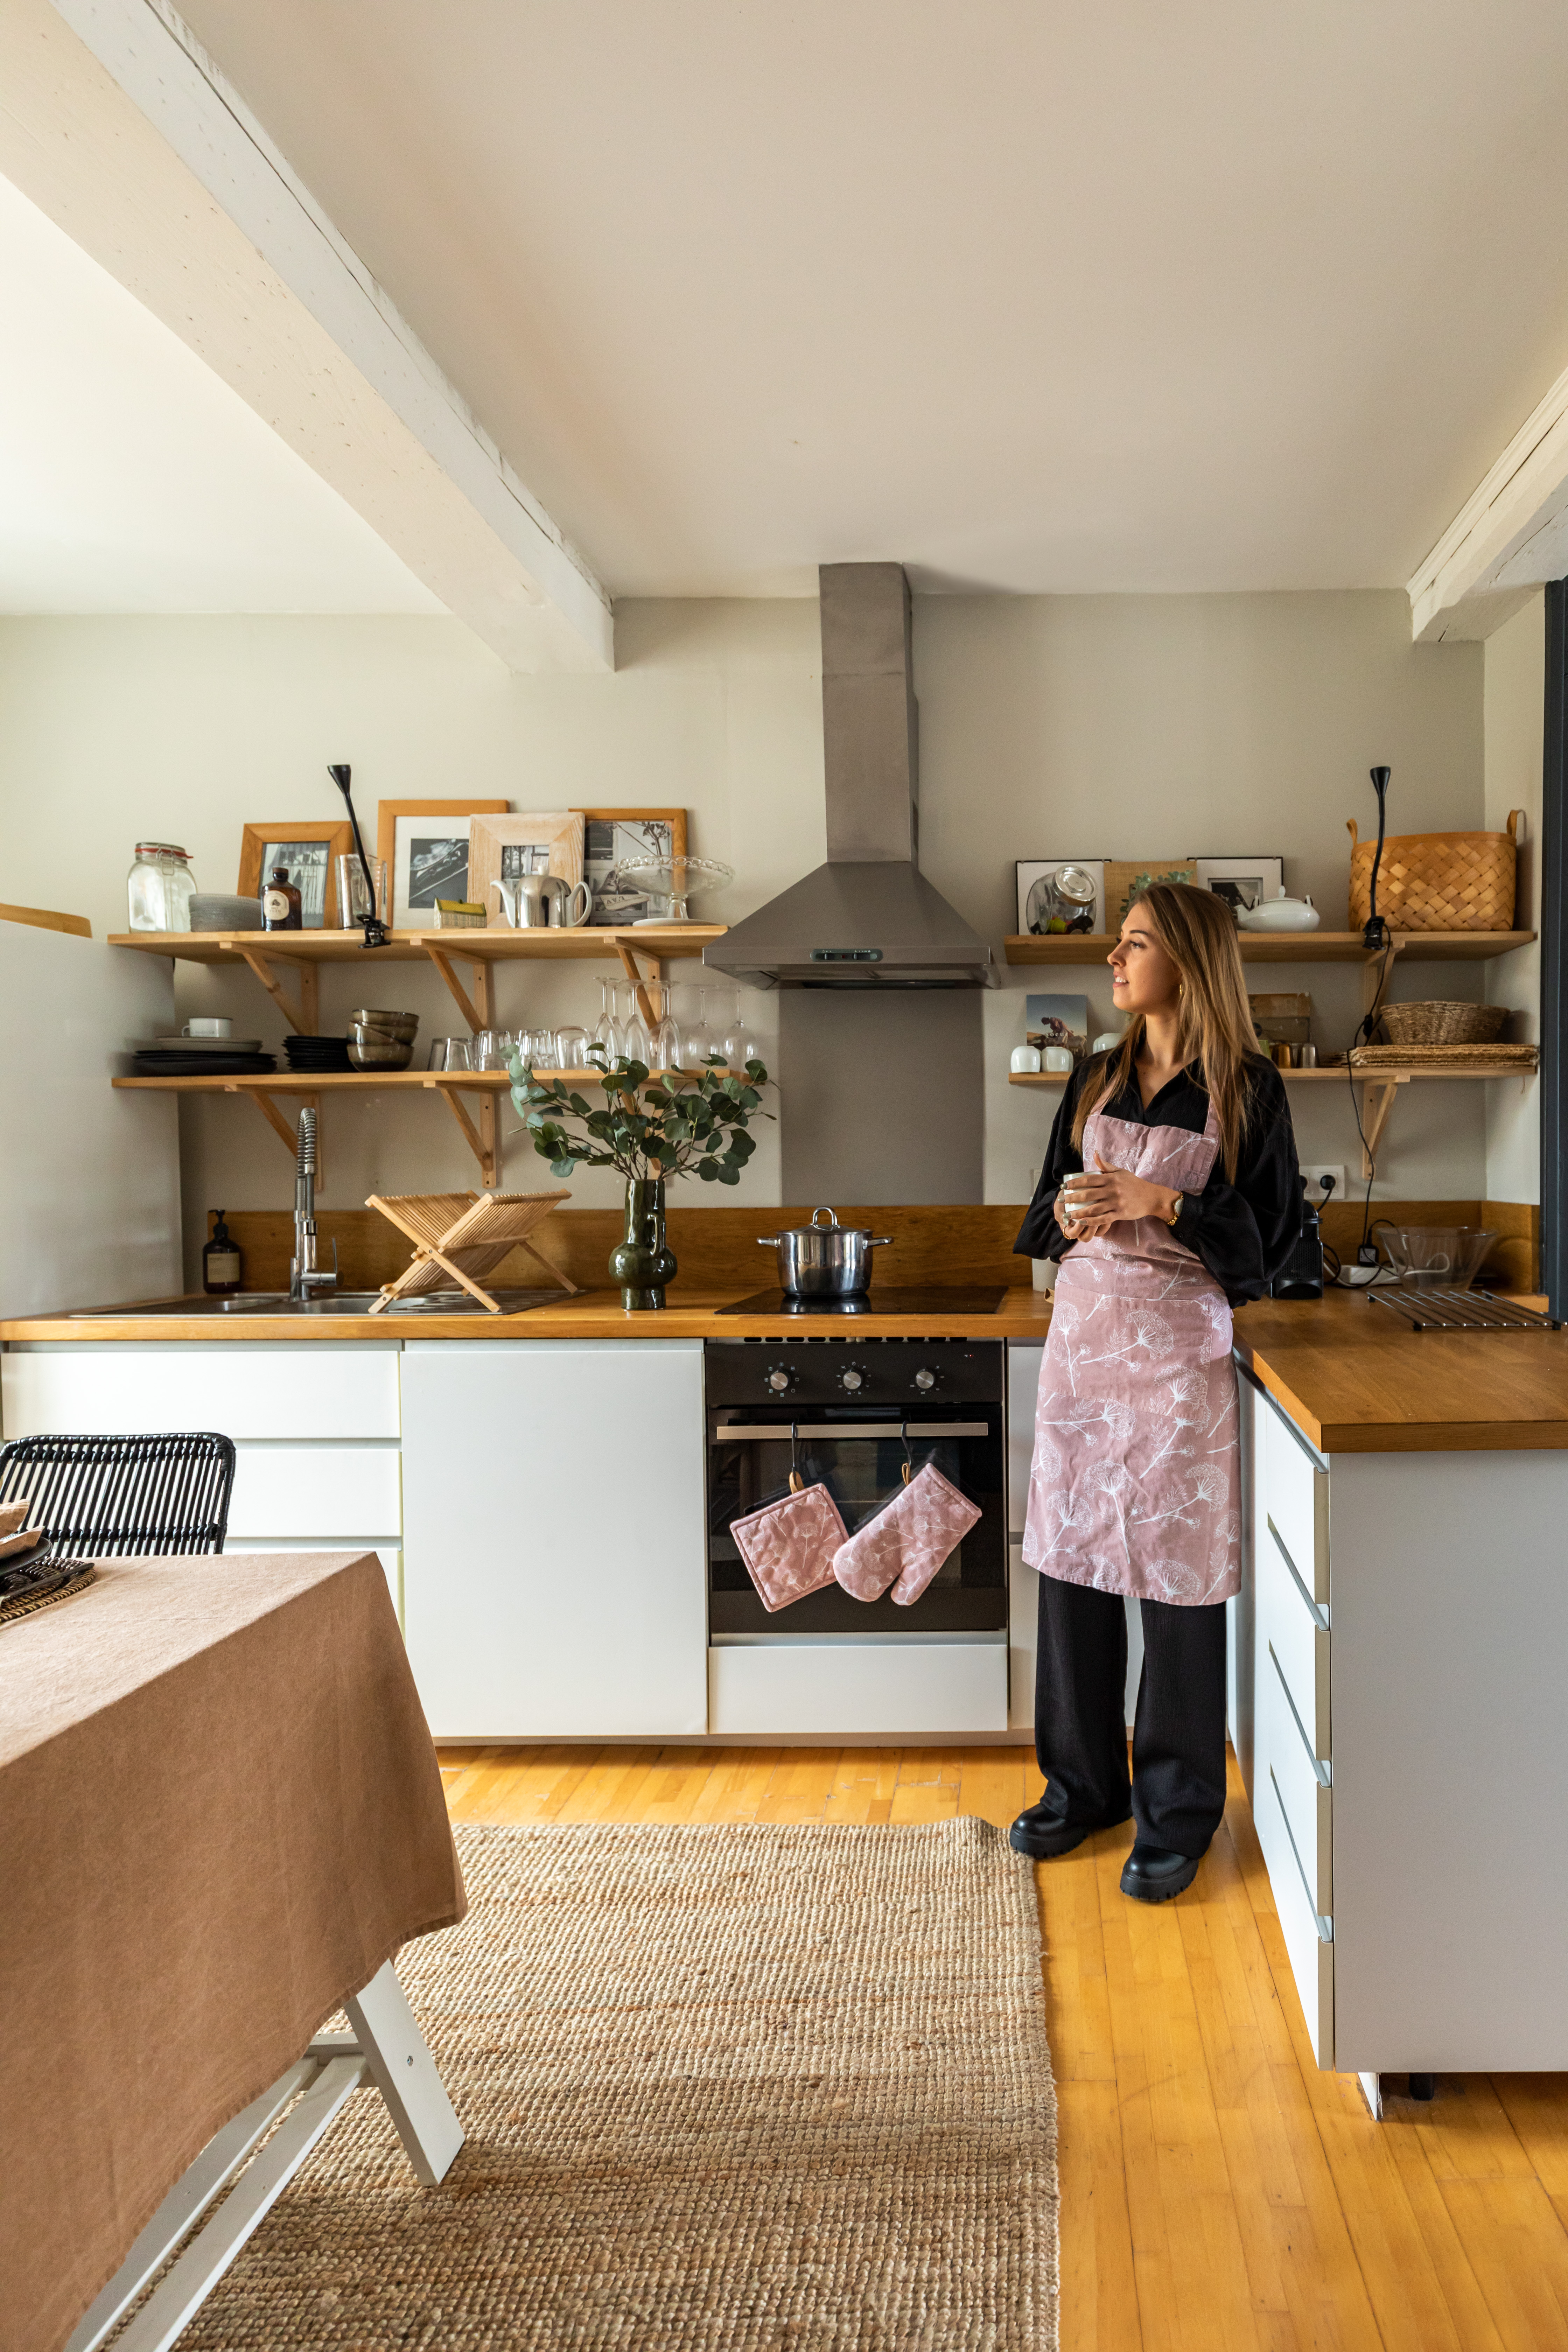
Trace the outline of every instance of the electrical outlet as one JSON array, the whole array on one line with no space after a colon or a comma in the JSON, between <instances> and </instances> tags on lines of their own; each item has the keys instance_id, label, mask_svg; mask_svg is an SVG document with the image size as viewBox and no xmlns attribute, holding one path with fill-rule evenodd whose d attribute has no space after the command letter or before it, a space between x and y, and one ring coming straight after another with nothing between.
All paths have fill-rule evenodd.
<instances>
[{"instance_id":1,"label":"electrical outlet","mask_svg":"<svg viewBox=\"0 0 1568 2352\"><path fill-rule=\"evenodd\" d=\"M1342 1201L1345 1196L1345 1169L1343 1164L1312 1164L1301 1163L1299 1171L1307 1182L1307 1199L1315 1205L1321 1206L1327 1196ZM1324 1181L1326 1178L1332 1178L1332 1195L1325 1193Z\"/></svg>"}]
</instances>

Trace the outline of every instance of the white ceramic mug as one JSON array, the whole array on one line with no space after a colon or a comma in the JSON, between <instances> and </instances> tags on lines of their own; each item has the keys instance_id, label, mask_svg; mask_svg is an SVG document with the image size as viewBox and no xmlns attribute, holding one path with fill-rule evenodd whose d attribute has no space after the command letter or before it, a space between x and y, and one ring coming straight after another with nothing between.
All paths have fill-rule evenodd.
<instances>
[{"instance_id":1,"label":"white ceramic mug","mask_svg":"<svg viewBox=\"0 0 1568 2352\"><path fill-rule=\"evenodd\" d=\"M1054 1074L1063 1075L1070 1073L1074 1066L1074 1055L1069 1048L1059 1045L1051 1045L1045 1048L1043 1057L1043 1066L1046 1071Z\"/></svg>"},{"instance_id":2,"label":"white ceramic mug","mask_svg":"<svg viewBox=\"0 0 1568 2352\"><path fill-rule=\"evenodd\" d=\"M1041 1070L1041 1057L1039 1049L1025 1044L1013 1049L1010 1059L1011 1071L1017 1074L1036 1074Z\"/></svg>"},{"instance_id":3,"label":"white ceramic mug","mask_svg":"<svg viewBox=\"0 0 1568 2352\"><path fill-rule=\"evenodd\" d=\"M227 1038L233 1035L233 1020L221 1017L199 1017L189 1020L184 1026L183 1034L195 1038Z\"/></svg>"},{"instance_id":4,"label":"white ceramic mug","mask_svg":"<svg viewBox=\"0 0 1568 2352\"><path fill-rule=\"evenodd\" d=\"M1102 1032L1093 1039L1091 1050L1096 1054L1113 1051L1121 1044L1121 1033Z\"/></svg>"}]
</instances>

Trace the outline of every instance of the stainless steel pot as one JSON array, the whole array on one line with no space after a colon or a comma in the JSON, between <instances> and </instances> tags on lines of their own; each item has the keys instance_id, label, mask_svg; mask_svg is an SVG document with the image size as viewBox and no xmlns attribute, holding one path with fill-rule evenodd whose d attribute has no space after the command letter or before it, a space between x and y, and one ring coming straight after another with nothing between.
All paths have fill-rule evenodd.
<instances>
[{"instance_id":1,"label":"stainless steel pot","mask_svg":"<svg viewBox=\"0 0 1568 2352\"><path fill-rule=\"evenodd\" d=\"M871 1249L890 1244L892 1236L873 1236L868 1230L841 1227L832 1208L820 1207L814 1211L811 1224L759 1239L759 1244L776 1249L781 1290L796 1296L843 1297L857 1295L868 1287L872 1270ZM829 1221L825 1227L817 1222L825 1217Z\"/></svg>"}]
</instances>

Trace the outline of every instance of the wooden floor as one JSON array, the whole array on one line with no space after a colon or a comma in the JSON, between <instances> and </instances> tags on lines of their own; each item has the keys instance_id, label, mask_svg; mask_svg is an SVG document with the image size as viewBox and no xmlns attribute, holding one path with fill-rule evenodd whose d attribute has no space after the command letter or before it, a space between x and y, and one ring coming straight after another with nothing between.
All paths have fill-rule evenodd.
<instances>
[{"instance_id":1,"label":"wooden floor","mask_svg":"<svg viewBox=\"0 0 1568 2352\"><path fill-rule=\"evenodd\" d=\"M1384 2347L1409 2352L1568 2352L1568 2076L1441 2077L1430 2106L1391 2097L1384 2124L1372 2121L1354 2077L1319 2074L1311 2057L1249 1813L1234 1769L1227 1820L1188 1895L1160 1908L1127 1902L1117 1883L1131 1831L1101 1833L1072 1855L1038 1869L1050 2037L1060 2115L1063 2352L1206 2352ZM1004 1824L1041 1791L1032 1760L1021 1749L841 1750L555 1747L442 1751L453 1818L468 1822L928 1822L966 1812Z\"/></svg>"}]
</instances>

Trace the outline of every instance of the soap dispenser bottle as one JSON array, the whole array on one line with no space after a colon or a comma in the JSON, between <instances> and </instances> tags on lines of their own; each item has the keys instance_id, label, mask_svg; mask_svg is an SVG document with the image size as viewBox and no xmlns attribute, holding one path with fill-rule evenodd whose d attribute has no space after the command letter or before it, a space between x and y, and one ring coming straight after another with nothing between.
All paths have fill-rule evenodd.
<instances>
[{"instance_id":1,"label":"soap dispenser bottle","mask_svg":"<svg viewBox=\"0 0 1568 2352\"><path fill-rule=\"evenodd\" d=\"M207 1295L226 1296L237 1293L241 1289L243 1266L241 1252L230 1234L225 1221L226 1213L221 1210L217 1213L212 1234L203 1250L203 1288Z\"/></svg>"}]
</instances>

